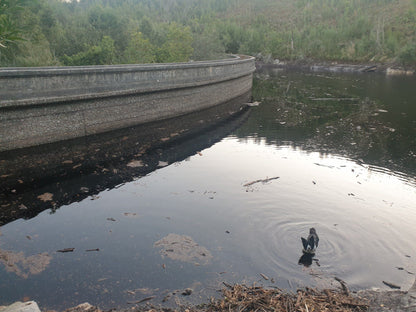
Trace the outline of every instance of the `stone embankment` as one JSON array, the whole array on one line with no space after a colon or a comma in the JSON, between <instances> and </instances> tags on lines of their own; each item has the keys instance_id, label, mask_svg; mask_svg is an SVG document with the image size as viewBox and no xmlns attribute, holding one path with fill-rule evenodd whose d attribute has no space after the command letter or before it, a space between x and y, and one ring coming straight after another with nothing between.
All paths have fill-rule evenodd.
<instances>
[{"instance_id":1,"label":"stone embankment","mask_svg":"<svg viewBox=\"0 0 416 312\"><path fill-rule=\"evenodd\" d=\"M179 116L212 107L251 91L253 73L255 69L254 58L241 56L222 60L165 64L125 65L69 67L17 68L0 68L0 151L15 149L81 137Z\"/></svg>"}]
</instances>

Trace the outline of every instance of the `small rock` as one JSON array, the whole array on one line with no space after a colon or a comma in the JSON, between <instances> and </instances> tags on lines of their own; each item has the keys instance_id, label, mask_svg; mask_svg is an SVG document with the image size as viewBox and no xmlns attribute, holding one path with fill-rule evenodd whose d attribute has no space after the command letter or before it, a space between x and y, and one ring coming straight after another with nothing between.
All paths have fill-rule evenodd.
<instances>
[{"instance_id":1,"label":"small rock","mask_svg":"<svg viewBox=\"0 0 416 312\"><path fill-rule=\"evenodd\" d=\"M5 307L1 309L0 310L2 312L41 312L36 302L34 301L30 301L26 302L16 302L11 305Z\"/></svg>"},{"instance_id":2,"label":"small rock","mask_svg":"<svg viewBox=\"0 0 416 312\"><path fill-rule=\"evenodd\" d=\"M95 307L88 303L83 303L77 306L66 310L65 312L101 312L101 310L99 308Z\"/></svg>"}]
</instances>

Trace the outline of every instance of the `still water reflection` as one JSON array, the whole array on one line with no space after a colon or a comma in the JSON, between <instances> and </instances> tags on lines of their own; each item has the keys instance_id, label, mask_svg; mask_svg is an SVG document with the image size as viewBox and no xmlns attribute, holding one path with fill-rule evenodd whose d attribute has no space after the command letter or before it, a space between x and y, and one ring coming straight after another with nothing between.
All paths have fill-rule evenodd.
<instances>
[{"instance_id":1,"label":"still water reflection","mask_svg":"<svg viewBox=\"0 0 416 312\"><path fill-rule=\"evenodd\" d=\"M205 301L224 282L257 282L292 290L305 285L330 286L335 275L346 281L351 288L384 287L382 280L401 285L405 290L413 283L416 271L416 252L414 248L416 219L415 147L416 129L415 81L408 78L389 79L373 75L349 75L335 76L269 72L258 74L252 94L261 104L200 132L170 143L167 138L176 137L164 133L156 137L157 147L144 149L139 140L128 154L96 145L92 150L102 149L106 151L97 161L88 157L90 170L78 171L78 164L85 164L86 153L75 159L74 146L56 163L64 163L43 184L36 168L5 173L1 179L23 180L14 185L2 183L9 195L2 195L2 225L0 231L0 305L27 297L38 301L41 307L60 309L87 301L103 308L127 305L152 296L155 303L174 304L175 300ZM307 234L310 227L316 228L320 239L314 262L308 268L297 263L303 252L300 237ZM26 180L35 171L38 188L16 188ZM127 141L132 135L123 133L115 142ZM157 129L166 129L171 135L179 131L159 125ZM194 289L190 296L181 295L186 288ZM218 111L210 114L214 122L221 115ZM111 183L106 182L106 172L111 172ZM72 252L56 252L66 248L75 248ZM3 164L13 160L3 155ZM187 128L183 121L178 129Z\"/></svg>"}]
</instances>

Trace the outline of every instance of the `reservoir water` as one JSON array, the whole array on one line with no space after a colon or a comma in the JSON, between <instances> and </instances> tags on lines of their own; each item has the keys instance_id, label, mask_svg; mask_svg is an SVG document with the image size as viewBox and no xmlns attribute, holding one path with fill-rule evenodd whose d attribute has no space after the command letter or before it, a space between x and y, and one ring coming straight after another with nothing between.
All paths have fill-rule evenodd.
<instances>
[{"instance_id":1,"label":"reservoir water","mask_svg":"<svg viewBox=\"0 0 416 312\"><path fill-rule=\"evenodd\" d=\"M149 126L128 129L96 138L0 154L1 207L0 220L0 306L19 300L36 300L42 309L61 310L85 302L107 309L115 307L129 307L144 299L169 306L182 302L204 303L226 283L255 283L294 291L299 287L337 287L334 277L342 278L352 290L375 287L387 290L384 280L407 289L414 282L416 274L416 79L412 77L387 77L375 74L293 73L272 70L255 73L252 101L260 102L259 106L239 110L241 99L206 112ZM312 263L298 264L302 254L301 236L307 236L310 227L314 227L321 239Z\"/></svg>"}]
</instances>

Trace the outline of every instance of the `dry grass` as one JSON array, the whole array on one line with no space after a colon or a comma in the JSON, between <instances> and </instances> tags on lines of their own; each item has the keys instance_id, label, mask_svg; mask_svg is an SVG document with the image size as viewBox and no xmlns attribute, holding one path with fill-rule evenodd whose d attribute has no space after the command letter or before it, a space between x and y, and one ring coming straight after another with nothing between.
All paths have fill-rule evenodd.
<instances>
[{"instance_id":1,"label":"dry grass","mask_svg":"<svg viewBox=\"0 0 416 312\"><path fill-rule=\"evenodd\" d=\"M210 303L197 306L191 306L183 304L178 304L177 308L168 308L160 306L147 302L143 305L137 305L125 310L120 310L114 309L107 311L120 312L341 312L359 312L368 311L369 307L368 301L350 295L346 287L339 290L330 289L318 290L307 288L303 290L298 290L296 294L283 292L282 290L275 288L267 288L237 284L233 286L226 284L226 288L222 289L222 298L218 299L211 299ZM85 303L64 312L103 312L102 310L87 303ZM154 297L150 297L138 302L139 303L152 299Z\"/></svg>"},{"instance_id":2,"label":"dry grass","mask_svg":"<svg viewBox=\"0 0 416 312\"><path fill-rule=\"evenodd\" d=\"M369 306L367 302L363 299L354 297L344 291L329 289L320 291L308 288L304 290L298 290L296 294L285 293L278 289L266 289L262 287L251 286L251 287L238 284L223 289L223 298L213 302L209 305L206 311L217 311L221 312L236 311L242 312L247 311L270 311L281 312L279 311L289 312L336 311L350 312L354 311L367 311Z\"/></svg>"}]
</instances>

